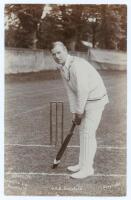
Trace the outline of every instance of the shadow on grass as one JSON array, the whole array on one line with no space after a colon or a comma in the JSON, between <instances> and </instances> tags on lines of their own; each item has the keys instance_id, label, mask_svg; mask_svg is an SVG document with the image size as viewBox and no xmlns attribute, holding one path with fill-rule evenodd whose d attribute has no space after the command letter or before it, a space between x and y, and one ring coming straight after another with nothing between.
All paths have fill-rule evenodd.
<instances>
[{"instance_id":1,"label":"shadow on grass","mask_svg":"<svg viewBox=\"0 0 131 200\"><path fill-rule=\"evenodd\" d=\"M45 71L33 72L25 73L9 74L7 75L6 73L5 78L5 82L11 82L24 81L28 81L43 80L53 80L60 79L61 77L59 70L45 70L47 71L43 70Z\"/></svg>"}]
</instances>

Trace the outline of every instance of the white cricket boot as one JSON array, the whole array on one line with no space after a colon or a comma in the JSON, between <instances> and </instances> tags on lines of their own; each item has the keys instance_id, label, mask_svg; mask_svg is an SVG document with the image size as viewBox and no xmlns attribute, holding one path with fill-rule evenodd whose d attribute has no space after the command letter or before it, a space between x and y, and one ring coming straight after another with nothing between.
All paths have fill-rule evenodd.
<instances>
[{"instance_id":1,"label":"white cricket boot","mask_svg":"<svg viewBox=\"0 0 131 200\"><path fill-rule=\"evenodd\" d=\"M93 168L89 170L85 169L82 169L78 172L71 175L70 177L76 179L81 179L85 178L89 176L92 176L94 173L94 169Z\"/></svg>"},{"instance_id":2,"label":"white cricket boot","mask_svg":"<svg viewBox=\"0 0 131 200\"><path fill-rule=\"evenodd\" d=\"M77 165L71 166L68 167L67 170L73 172L78 172L80 169L82 165L83 159L83 153L84 155L83 150L84 150L83 147L84 143L82 135L80 133L80 148L79 159L79 163Z\"/></svg>"},{"instance_id":3,"label":"white cricket boot","mask_svg":"<svg viewBox=\"0 0 131 200\"><path fill-rule=\"evenodd\" d=\"M76 172L80 170L80 165L78 164L76 165L67 167L67 170L72 172Z\"/></svg>"}]
</instances>

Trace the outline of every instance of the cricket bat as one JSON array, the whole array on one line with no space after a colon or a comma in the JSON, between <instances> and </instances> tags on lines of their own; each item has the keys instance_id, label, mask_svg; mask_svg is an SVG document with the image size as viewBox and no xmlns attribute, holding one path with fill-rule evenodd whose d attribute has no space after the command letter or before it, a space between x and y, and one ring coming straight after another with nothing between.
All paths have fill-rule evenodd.
<instances>
[{"instance_id":1,"label":"cricket bat","mask_svg":"<svg viewBox=\"0 0 131 200\"><path fill-rule=\"evenodd\" d=\"M57 167L60 162L60 160L63 155L63 153L64 153L71 138L73 134L75 126L76 126L75 122L72 121L72 125L69 133L66 137L58 152L54 161L54 163L52 167L53 169Z\"/></svg>"}]
</instances>

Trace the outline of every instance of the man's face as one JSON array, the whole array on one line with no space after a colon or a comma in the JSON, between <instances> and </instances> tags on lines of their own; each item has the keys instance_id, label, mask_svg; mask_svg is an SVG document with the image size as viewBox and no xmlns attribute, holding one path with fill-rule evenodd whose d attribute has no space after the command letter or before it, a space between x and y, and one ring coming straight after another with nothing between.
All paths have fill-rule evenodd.
<instances>
[{"instance_id":1,"label":"man's face","mask_svg":"<svg viewBox=\"0 0 131 200\"><path fill-rule=\"evenodd\" d=\"M66 48L62 47L64 46L56 45L51 51L51 52L56 63L63 65L65 64L66 60L68 54Z\"/></svg>"}]
</instances>

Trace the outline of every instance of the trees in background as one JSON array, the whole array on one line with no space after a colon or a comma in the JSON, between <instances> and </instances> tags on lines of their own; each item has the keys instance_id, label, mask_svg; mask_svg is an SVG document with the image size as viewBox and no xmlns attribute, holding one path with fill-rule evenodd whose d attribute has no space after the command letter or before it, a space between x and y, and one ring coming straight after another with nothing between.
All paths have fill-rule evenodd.
<instances>
[{"instance_id":1,"label":"trees in background","mask_svg":"<svg viewBox=\"0 0 131 200\"><path fill-rule=\"evenodd\" d=\"M99 46L101 48L107 49L126 50L126 36L127 32L126 25L127 27L126 20L127 22L126 15L126 6L120 5L103 5L101 6L100 7L100 18L99 29L97 33L97 40L99 43L98 47ZM123 41L122 40L124 41L123 46L119 44Z\"/></svg>"},{"instance_id":2,"label":"trees in background","mask_svg":"<svg viewBox=\"0 0 131 200\"><path fill-rule=\"evenodd\" d=\"M5 34L5 45L8 46L18 47L33 48L48 48L52 41L60 40L66 43L69 48L73 50L85 50L85 46L83 45L81 41L86 41L91 42L94 48L114 49L119 50L126 50L127 19L126 18L127 13L125 5L87 5L80 4L76 5L69 4L67 5L63 4L59 5L55 4L48 5L40 4L41 5L35 4L7 4L5 7L5 14L11 22L6 29ZM46 13L46 6L50 7L50 11Z\"/></svg>"},{"instance_id":3,"label":"trees in background","mask_svg":"<svg viewBox=\"0 0 131 200\"><path fill-rule=\"evenodd\" d=\"M5 44L8 46L18 47L31 48L37 48L37 43L38 39L37 37L37 33L39 30L40 21L41 19L44 7L44 5L40 4L35 4L37 5L31 4L7 4L5 7L5 16L9 17L7 22L9 22L8 27L5 31Z\"/></svg>"}]
</instances>

